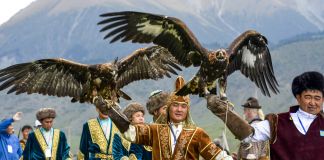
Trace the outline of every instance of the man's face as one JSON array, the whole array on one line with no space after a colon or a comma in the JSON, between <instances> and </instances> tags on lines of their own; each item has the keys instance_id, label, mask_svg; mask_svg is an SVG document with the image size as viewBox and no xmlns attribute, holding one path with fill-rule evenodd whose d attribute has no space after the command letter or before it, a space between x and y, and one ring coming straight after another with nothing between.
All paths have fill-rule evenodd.
<instances>
[{"instance_id":1,"label":"man's face","mask_svg":"<svg viewBox=\"0 0 324 160\"><path fill-rule=\"evenodd\" d=\"M137 111L139 112L135 112L132 116L132 119L131 120L132 124L143 124L145 120L144 118L144 114L140 111Z\"/></svg>"},{"instance_id":2,"label":"man's face","mask_svg":"<svg viewBox=\"0 0 324 160\"><path fill-rule=\"evenodd\" d=\"M13 125L9 125L7 129L6 130L7 134L12 135L10 134L14 134L14 129Z\"/></svg>"},{"instance_id":3,"label":"man's face","mask_svg":"<svg viewBox=\"0 0 324 160\"><path fill-rule=\"evenodd\" d=\"M301 93L302 94L296 95L296 98L299 104L301 109L306 112L314 115L318 114L323 108L323 95L321 91L317 90L306 90Z\"/></svg>"},{"instance_id":4,"label":"man's face","mask_svg":"<svg viewBox=\"0 0 324 160\"><path fill-rule=\"evenodd\" d=\"M23 139L28 139L28 136L31 130L32 129L27 129L29 128L25 129L26 130L22 131Z\"/></svg>"},{"instance_id":5,"label":"man's face","mask_svg":"<svg viewBox=\"0 0 324 160\"><path fill-rule=\"evenodd\" d=\"M181 102L175 102L171 103L169 111L169 115L172 122L177 123L184 121L186 119L188 111L188 107L187 103Z\"/></svg>"},{"instance_id":6,"label":"man's face","mask_svg":"<svg viewBox=\"0 0 324 160\"><path fill-rule=\"evenodd\" d=\"M49 130L51 129L53 125L53 120L55 119L51 118L46 118L41 121L42 127L43 128L48 131Z\"/></svg>"}]
</instances>

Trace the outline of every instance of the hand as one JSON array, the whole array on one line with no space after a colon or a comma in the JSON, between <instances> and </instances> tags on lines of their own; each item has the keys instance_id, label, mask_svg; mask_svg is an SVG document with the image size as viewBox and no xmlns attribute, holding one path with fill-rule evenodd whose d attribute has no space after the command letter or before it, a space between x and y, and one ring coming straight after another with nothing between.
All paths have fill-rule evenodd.
<instances>
[{"instance_id":1,"label":"hand","mask_svg":"<svg viewBox=\"0 0 324 160\"><path fill-rule=\"evenodd\" d=\"M227 100L222 100L219 96L213 95L209 95L211 96L207 96L207 108L213 112L213 113L217 113L221 111L224 111L224 109L233 110L234 108L234 106L231 102Z\"/></svg>"},{"instance_id":2,"label":"hand","mask_svg":"<svg viewBox=\"0 0 324 160\"><path fill-rule=\"evenodd\" d=\"M21 120L23 113L21 112L17 112L13 117L14 122L15 121L17 121Z\"/></svg>"}]
</instances>

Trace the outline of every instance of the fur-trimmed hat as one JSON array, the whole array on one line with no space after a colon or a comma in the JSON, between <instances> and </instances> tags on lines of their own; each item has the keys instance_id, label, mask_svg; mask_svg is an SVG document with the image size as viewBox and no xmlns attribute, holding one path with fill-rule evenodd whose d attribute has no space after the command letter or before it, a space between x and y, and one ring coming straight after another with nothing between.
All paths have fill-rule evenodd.
<instances>
[{"instance_id":1,"label":"fur-trimmed hat","mask_svg":"<svg viewBox=\"0 0 324 160\"><path fill-rule=\"evenodd\" d=\"M123 114L129 119L127 120L131 120L133 114L140 111L140 113L141 111L144 115L145 113L144 107L139 103L135 102L128 104L126 108L124 109Z\"/></svg>"},{"instance_id":2,"label":"fur-trimmed hat","mask_svg":"<svg viewBox=\"0 0 324 160\"><path fill-rule=\"evenodd\" d=\"M304 91L309 89L312 90L317 90L321 91L324 96L324 79L322 74L318 72L312 71L310 72L304 72L304 73L300 75L295 77L292 83L292 92L295 97L296 97L296 95L300 94Z\"/></svg>"},{"instance_id":3,"label":"fur-trimmed hat","mask_svg":"<svg viewBox=\"0 0 324 160\"><path fill-rule=\"evenodd\" d=\"M146 107L149 113L149 114L153 115L155 110L159 109L161 107L166 105L167 103L168 97L169 95L170 94L161 90L156 90L152 92L151 92L150 96L146 104Z\"/></svg>"},{"instance_id":4,"label":"fur-trimmed hat","mask_svg":"<svg viewBox=\"0 0 324 160\"><path fill-rule=\"evenodd\" d=\"M257 99L253 97L251 97L247 99L246 103L243 104L242 107L248 108L261 109L261 106L259 104Z\"/></svg>"},{"instance_id":5,"label":"fur-trimmed hat","mask_svg":"<svg viewBox=\"0 0 324 160\"><path fill-rule=\"evenodd\" d=\"M41 108L38 112L37 110L36 116L37 120L41 121L46 118L54 118L56 117L56 113L54 109L52 108Z\"/></svg>"}]
</instances>

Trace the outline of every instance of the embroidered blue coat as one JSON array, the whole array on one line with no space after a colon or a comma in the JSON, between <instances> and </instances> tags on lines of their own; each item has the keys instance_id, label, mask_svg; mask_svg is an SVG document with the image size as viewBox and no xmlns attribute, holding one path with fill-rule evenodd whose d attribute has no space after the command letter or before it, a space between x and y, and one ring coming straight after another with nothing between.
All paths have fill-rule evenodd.
<instances>
[{"instance_id":1,"label":"embroidered blue coat","mask_svg":"<svg viewBox=\"0 0 324 160\"><path fill-rule=\"evenodd\" d=\"M36 129L34 132L30 133L24 150L23 153L23 159L26 160L45 160L45 149L47 148L47 144L40 130L41 129ZM70 148L68 144L67 145L67 140L65 134L61 131L57 129L54 129L53 141L52 148L52 156L51 160L64 160L71 159L70 154Z\"/></svg>"},{"instance_id":2,"label":"embroidered blue coat","mask_svg":"<svg viewBox=\"0 0 324 160\"><path fill-rule=\"evenodd\" d=\"M113 136L115 133L119 133L119 132L116 126L110 121L110 135L107 139L100 125L99 119L95 118L97 119L91 119L86 122L83 126L83 129L81 137L78 156L78 160L112 160L112 148Z\"/></svg>"},{"instance_id":3,"label":"embroidered blue coat","mask_svg":"<svg viewBox=\"0 0 324 160\"><path fill-rule=\"evenodd\" d=\"M121 138L119 134L115 134L114 136L113 147L113 156L114 160L119 160L124 157L126 157L130 159L130 160L134 159L141 160L151 160L152 158L152 156L151 147L147 147L143 145L135 144L128 141L123 138Z\"/></svg>"}]
</instances>

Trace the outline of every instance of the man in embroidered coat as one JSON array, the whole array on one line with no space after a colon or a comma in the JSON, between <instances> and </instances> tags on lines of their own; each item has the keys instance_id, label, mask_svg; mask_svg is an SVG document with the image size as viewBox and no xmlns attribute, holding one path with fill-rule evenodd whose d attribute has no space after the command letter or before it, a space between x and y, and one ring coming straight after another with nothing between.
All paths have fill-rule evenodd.
<instances>
[{"instance_id":1,"label":"man in embroidered coat","mask_svg":"<svg viewBox=\"0 0 324 160\"><path fill-rule=\"evenodd\" d=\"M28 138L23 154L23 159L26 160L63 160L67 160L71 159L69 154L70 148L68 144L67 145L67 140L65 135L61 130L52 128L53 124L56 114L55 110L51 108L41 108L36 114L36 118L41 122L42 126L33 132L29 134Z\"/></svg>"},{"instance_id":2,"label":"man in embroidered coat","mask_svg":"<svg viewBox=\"0 0 324 160\"><path fill-rule=\"evenodd\" d=\"M122 160L126 159L135 160L151 160L152 156L151 147L149 147L142 145L132 143L125 139L121 136L119 134L115 134L114 136L113 147L113 156L114 160ZM143 106L139 103L134 102L130 104L124 109L123 113L128 119L131 123L133 125L140 124L144 124L145 120L144 119L145 111Z\"/></svg>"},{"instance_id":3,"label":"man in embroidered coat","mask_svg":"<svg viewBox=\"0 0 324 160\"><path fill-rule=\"evenodd\" d=\"M83 126L82 134L81 136L78 156L78 160L111 160L113 159L112 152L112 146L115 133L119 133L119 132L114 123L112 122L107 113L106 107L104 108L100 106L96 105L96 110L98 113L98 117L93 119L88 120Z\"/></svg>"},{"instance_id":4,"label":"man in embroidered coat","mask_svg":"<svg viewBox=\"0 0 324 160\"><path fill-rule=\"evenodd\" d=\"M253 142L247 143L241 142L237 155L239 160L267 160L269 159L268 154L268 149L269 149L268 145L268 141L263 141L261 142ZM250 124L258 123L259 122L263 120L264 120L264 115L260 105L259 104L257 99L253 97L251 97L247 99L246 103L241 106L244 107L244 116L246 121Z\"/></svg>"},{"instance_id":5,"label":"man in embroidered coat","mask_svg":"<svg viewBox=\"0 0 324 160\"><path fill-rule=\"evenodd\" d=\"M159 123L159 119L164 115L166 114L167 103L168 99L169 93L165 92L161 90L156 90L152 92L151 92L148 100L146 104L146 107L150 115L151 114L153 117L153 123Z\"/></svg>"},{"instance_id":6,"label":"man in embroidered coat","mask_svg":"<svg viewBox=\"0 0 324 160\"><path fill-rule=\"evenodd\" d=\"M270 142L270 158L277 160L292 160L290 159L299 160L321 160L324 156L324 116L323 112L324 78L321 73L312 71L313 72L307 72L295 77L292 83L292 92L298 103L298 105L290 107L289 113L287 112L276 114L270 114L266 116L266 120L250 125L245 122L231 109L227 113L227 125L228 127L236 137L245 142L255 142L269 140ZM215 96L209 96L207 103L208 107L213 113L224 121L225 121L227 103Z\"/></svg>"},{"instance_id":7,"label":"man in embroidered coat","mask_svg":"<svg viewBox=\"0 0 324 160\"><path fill-rule=\"evenodd\" d=\"M153 154L152 159L157 160L176 160L199 159L199 154L205 159L233 159L226 155L226 152L218 148L211 140L204 130L194 125L191 119L189 110L190 102L189 96L176 96L174 91L168 98L166 117L165 115L164 119L161 124L155 124L131 125L125 116L116 109L114 105L118 105L108 101L103 101L102 98L99 98L98 104L107 106L109 115L125 138L134 143L152 146L153 149L152 154ZM182 77L178 77L176 81L176 91L184 85L184 81Z\"/></svg>"}]
</instances>

